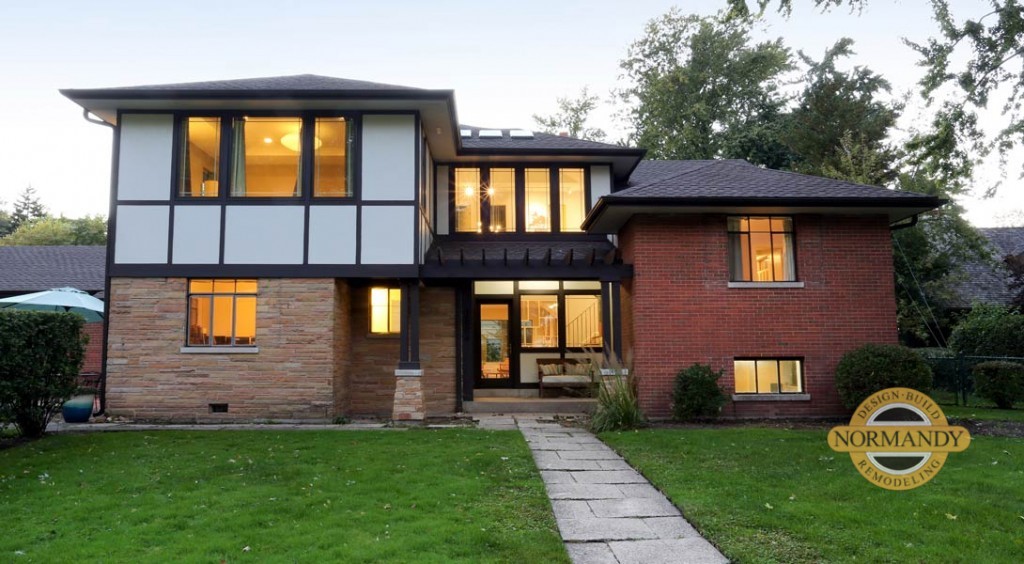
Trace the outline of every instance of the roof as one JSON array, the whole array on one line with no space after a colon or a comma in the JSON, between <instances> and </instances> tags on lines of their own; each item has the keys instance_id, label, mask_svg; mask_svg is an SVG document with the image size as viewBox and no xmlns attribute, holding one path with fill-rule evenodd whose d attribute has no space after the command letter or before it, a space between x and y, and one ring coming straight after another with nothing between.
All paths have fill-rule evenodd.
<instances>
[{"instance_id":1,"label":"roof","mask_svg":"<svg viewBox=\"0 0 1024 564\"><path fill-rule=\"evenodd\" d=\"M762 168L742 160L700 160L696 161L641 161L627 183L602 198L587 217L584 226L588 231L615 232L635 213L660 213L767 211L774 213L834 213L841 207L845 213L862 213L885 214L894 222L942 205L944 201L936 197L815 176Z\"/></svg>"},{"instance_id":2,"label":"roof","mask_svg":"<svg viewBox=\"0 0 1024 564\"><path fill-rule=\"evenodd\" d=\"M236 95L278 93L300 94L305 93L381 93L390 91L407 92L432 92L425 89L396 85L310 74L296 75L165 84L85 89L62 89L61 93L71 98L86 98L131 97L173 94L179 96L205 96L225 94Z\"/></svg>"},{"instance_id":3,"label":"roof","mask_svg":"<svg viewBox=\"0 0 1024 564\"><path fill-rule=\"evenodd\" d=\"M954 308L966 308L976 303L1009 305L1014 295L1009 286L1011 273L1002 261L1008 255L1018 256L1024 254L1024 227L1002 227L1000 228L979 228L978 232L988 240L993 254L994 261L987 261L981 258L970 261L962 265L964 277L956 286L953 297L948 305Z\"/></svg>"},{"instance_id":4,"label":"roof","mask_svg":"<svg viewBox=\"0 0 1024 564\"><path fill-rule=\"evenodd\" d=\"M60 287L72 287L91 293L101 292L105 287L106 246L0 246L0 293L9 294L19 294L47 290Z\"/></svg>"},{"instance_id":5,"label":"roof","mask_svg":"<svg viewBox=\"0 0 1024 564\"><path fill-rule=\"evenodd\" d=\"M620 271L624 268L618 255L616 247L606 238L597 238L569 240L502 240L480 241L441 237L434 241L426 253L422 274L426 277L490 279L519 278L540 278L549 279L554 276L595 278L604 272Z\"/></svg>"},{"instance_id":6,"label":"roof","mask_svg":"<svg viewBox=\"0 0 1024 564\"><path fill-rule=\"evenodd\" d=\"M543 132L531 132L533 137L525 138L511 137L509 129L491 128L464 125L460 125L460 130L470 130L471 136L461 136L463 149L560 149L578 151L604 151L620 153L644 153L641 149L547 133ZM480 138L480 130L500 132L502 137Z\"/></svg>"}]
</instances>

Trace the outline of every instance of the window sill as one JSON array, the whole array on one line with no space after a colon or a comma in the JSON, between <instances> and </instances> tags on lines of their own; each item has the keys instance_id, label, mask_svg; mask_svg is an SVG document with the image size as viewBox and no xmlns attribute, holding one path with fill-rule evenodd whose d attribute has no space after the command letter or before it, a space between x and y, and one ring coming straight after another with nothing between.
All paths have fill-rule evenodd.
<instances>
[{"instance_id":1,"label":"window sill","mask_svg":"<svg viewBox=\"0 0 1024 564\"><path fill-rule=\"evenodd\" d=\"M783 401L810 401L810 394L802 393L790 393L786 394L776 393L774 394L770 393L768 394L733 394L731 397L733 402L745 402L766 401L770 402Z\"/></svg>"},{"instance_id":2,"label":"window sill","mask_svg":"<svg viewBox=\"0 0 1024 564\"><path fill-rule=\"evenodd\" d=\"M728 288L769 288L773 289L786 288L804 288L804 282L728 282Z\"/></svg>"},{"instance_id":3,"label":"window sill","mask_svg":"<svg viewBox=\"0 0 1024 564\"><path fill-rule=\"evenodd\" d=\"M250 347L239 347L222 346L218 347L181 347L180 353L187 354L255 354L259 353L259 348L254 346Z\"/></svg>"}]
</instances>

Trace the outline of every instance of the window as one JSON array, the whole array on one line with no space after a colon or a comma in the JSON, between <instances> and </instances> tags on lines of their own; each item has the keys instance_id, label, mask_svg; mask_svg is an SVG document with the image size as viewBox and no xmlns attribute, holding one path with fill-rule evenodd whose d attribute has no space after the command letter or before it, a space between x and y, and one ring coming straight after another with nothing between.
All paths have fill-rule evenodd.
<instances>
[{"instance_id":1,"label":"window","mask_svg":"<svg viewBox=\"0 0 1024 564\"><path fill-rule=\"evenodd\" d=\"M564 168L559 170L560 220L560 231L565 232L582 232L581 226L586 214L584 177L584 170L576 168Z\"/></svg>"},{"instance_id":2,"label":"window","mask_svg":"<svg viewBox=\"0 0 1024 564\"><path fill-rule=\"evenodd\" d=\"M730 281L769 282L796 281L795 270L792 217L729 217L728 221L730 264Z\"/></svg>"},{"instance_id":3,"label":"window","mask_svg":"<svg viewBox=\"0 0 1024 564\"><path fill-rule=\"evenodd\" d=\"M525 232L551 232L551 224L550 195L551 190L550 181L550 169L525 169L525 199L526 219Z\"/></svg>"},{"instance_id":4,"label":"window","mask_svg":"<svg viewBox=\"0 0 1024 564\"><path fill-rule=\"evenodd\" d=\"M559 320L558 295L522 295L520 299L522 339L520 344L524 348L554 348L559 346L558 330Z\"/></svg>"},{"instance_id":5,"label":"window","mask_svg":"<svg viewBox=\"0 0 1024 564\"><path fill-rule=\"evenodd\" d=\"M354 128L349 127L349 122L344 117L315 118L314 151L314 166L313 193L314 197L348 197L353 195L351 190L353 170L349 164L352 151L355 144Z\"/></svg>"},{"instance_id":6,"label":"window","mask_svg":"<svg viewBox=\"0 0 1024 564\"><path fill-rule=\"evenodd\" d=\"M237 197L296 197L301 195L302 120L298 118L274 117L242 117L234 120L232 139L232 170L231 195Z\"/></svg>"},{"instance_id":7,"label":"window","mask_svg":"<svg viewBox=\"0 0 1024 564\"><path fill-rule=\"evenodd\" d=\"M734 371L735 389L737 394L750 393L766 394L785 393L803 393L802 361L794 359L734 360Z\"/></svg>"},{"instance_id":8,"label":"window","mask_svg":"<svg viewBox=\"0 0 1024 564\"><path fill-rule=\"evenodd\" d=\"M480 232L482 228L480 213L480 197L479 192L481 181L480 168L456 168L454 173L455 177L455 232Z\"/></svg>"},{"instance_id":9,"label":"window","mask_svg":"<svg viewBox=\"0 0 1024 564\"><path fill-rule=\"evenodd\" d=\"M255 346L257 281L241 279L194 279L189 281L188 294L188 346Z\"/></svg>"},{"instance_id":10,"label":"window","mask_svg":"<svg viewBox=\"0 0 1024 564\"><path fill-rule=\"evenodd\" d=\"M181 154L178 192L180 196L191 197L215 197L219 196L220 142L220 118L190 117L181 121Z\"/></svg>"},{"instance_id":11,"label":"window","mask_svg":"<svg viewBox=\"0 0 1024 564\"><path fill-rule=\"evenodd\" d=\"M486 194L490 208L490 231L495 233L510 232L516 232L515 181L515 170L510 168L491 168L490 173L490 179Z\"/></svg>"},{"instance_id":12,"label":"window","mask_svg":"<svg viewBox=\"0 0 1024 564\"><path fill-rule=\"evenodd\" d=\"M370 333L383 335L390 334L396 334L400 333L401 311L401 290L396 288L375 287L370 289Z\"/></svg>"},{"instance_id":13,"label":"window","mask_svg":"<svg viewBox=\"0 0 1024 564\"><path fill-rule=\"evenodd\" d=\"M602 331L601 299L599 295L565 294L566 346L571 347L601 348L603 344Z\"/></svg>"}]
</instances>

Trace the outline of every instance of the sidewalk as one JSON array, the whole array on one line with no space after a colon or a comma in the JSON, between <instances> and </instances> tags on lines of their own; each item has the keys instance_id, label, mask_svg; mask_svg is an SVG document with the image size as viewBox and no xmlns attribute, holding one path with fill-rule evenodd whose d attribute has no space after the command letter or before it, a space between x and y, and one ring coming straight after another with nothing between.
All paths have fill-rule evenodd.
<instances>
[{"instance_id":1,"label":"sidewalk","mask_svg":"<svg viewBox=\"0 0 1024 564\"><path fill-rule=\"evenodd\" d=\"M617 454L592 434L582 429L567 428L553 422L546 422L537 416L516 416L515 421L528 442L547 489L561 534L572 561L577 564L632 563L723 563L729 561L687 522L675 506Z\"/></svg>"}]
</instances>

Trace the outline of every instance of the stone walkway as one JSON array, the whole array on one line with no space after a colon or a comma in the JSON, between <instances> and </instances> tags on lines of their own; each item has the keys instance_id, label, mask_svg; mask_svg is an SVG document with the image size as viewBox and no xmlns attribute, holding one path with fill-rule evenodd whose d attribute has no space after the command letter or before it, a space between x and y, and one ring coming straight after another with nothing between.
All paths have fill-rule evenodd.
<instances>
[{"instance_id":1,"label":"stone walkway","mask_svg":"<svg viewBox=\"0 0 1024 564\"><path fill-rule=\"evenodd\" d=\"M720 563L729 561L691 526L672 503L609 447L586 430L564 427L541 417L515 415L514 419L530 447L545 484L565 546L573 562L579 564L630 563ZM489 428L508 428L511 421L496 418L483 426Z\"/></svg>"}]
</instances>

